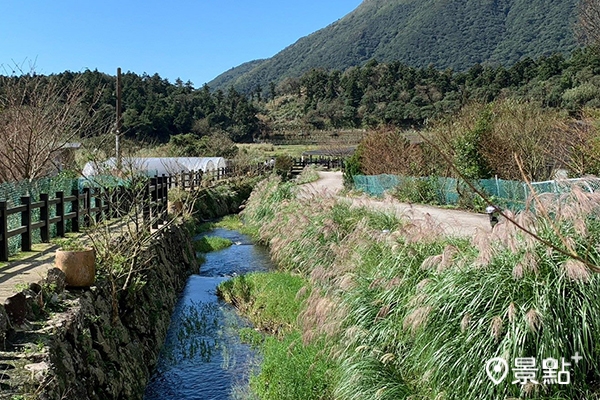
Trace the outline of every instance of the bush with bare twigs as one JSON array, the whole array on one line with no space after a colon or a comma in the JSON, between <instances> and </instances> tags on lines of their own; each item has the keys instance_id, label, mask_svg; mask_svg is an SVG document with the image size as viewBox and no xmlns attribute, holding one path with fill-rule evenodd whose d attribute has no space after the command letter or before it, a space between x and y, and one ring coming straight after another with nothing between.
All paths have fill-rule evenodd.
<instances>
[{"instance_id":1,"label":"bush with bare twigs","mask_svg":"<svg viewBox=\"0 0 600 400\"><path fill-rule=\"evenodd\" d=\"M100 121L101 117L92 110L97 99L89 99L82 79L75 79L67 84L52 76L44 77L31 73L18 76L0 76L0 135L3 139L0 143L0 181L10 181L31 180L46 175L62 168L61 154L67 151L69 142L78 141L83 137L103 133L108 130L108 121Z\"/></svg>"}]
</instances>

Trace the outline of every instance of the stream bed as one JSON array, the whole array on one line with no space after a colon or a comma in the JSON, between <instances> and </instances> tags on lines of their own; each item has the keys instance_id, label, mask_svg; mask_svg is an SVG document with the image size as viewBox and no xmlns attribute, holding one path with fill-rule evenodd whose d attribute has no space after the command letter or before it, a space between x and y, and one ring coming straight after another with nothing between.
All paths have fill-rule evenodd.
<instances>
[{"instance_id":1,"label":"stream bed","mask_svg":"<svg viewBox=\"0 0 600 400\"><path fill-rule=\"evenodd\" d=\"M273 267L267 250L251 242L250 238L234 230L216 229L204 235L225 237L235 243L231 247L207 254L205 262L201 264L199 273L190 277L172 315L170 327L155 370L145 391L144 400L164 400L171 399L192 400L210 400L243 398L247 389L249 374L258 363L258 355L248 345L241 343L237 332L240 328L249 327L249 323L237 315L234 308L217 298L216 289L219 284L233 276L256 271L267 271Z\"/></svg>"}]
</instances>

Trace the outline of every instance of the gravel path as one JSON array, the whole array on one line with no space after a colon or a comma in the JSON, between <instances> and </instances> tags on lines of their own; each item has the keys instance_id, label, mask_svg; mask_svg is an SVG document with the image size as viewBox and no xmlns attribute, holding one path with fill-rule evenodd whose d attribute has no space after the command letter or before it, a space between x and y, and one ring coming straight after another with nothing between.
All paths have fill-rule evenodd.
<instances>
[{"instance_id":1,"label":"gravel path","mask_svg":"<svg viewBox=\"0 0 600 400\"><path fill-rule=\"evenodd\" d=\"M400 217L407 218L413 221L422 221L429 220L434 222L447 234L453 236L472 236L479 229L487 232L491 231L489 220L487 215L423 205L404 203L388 198L381 200L364 195L360 197L354 197L336 196L343 188L343 177L341 172L319 172L320 180L305 185L304 190L305 195L314 195L335 196L350 201L356 206L364 206L383 211L393 213Z\"/></svg>"}]
</instances>

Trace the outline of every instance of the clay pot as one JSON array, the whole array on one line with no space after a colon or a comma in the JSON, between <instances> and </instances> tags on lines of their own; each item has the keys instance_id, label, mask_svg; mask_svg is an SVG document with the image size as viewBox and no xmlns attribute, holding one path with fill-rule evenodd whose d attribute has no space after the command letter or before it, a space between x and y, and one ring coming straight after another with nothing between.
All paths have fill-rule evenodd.
<instances>
[{"instance_id":1,"label":"clay pot","mask_svg":"<svg viewBox=\"0 0 600 400\"><path fill-rule=\"evenodd\" d=\"M59 249L56 251L55 260L56 267L63 271L65 275L65 281L67 286L76 287L89 287L95 282L95 254L93 248L87 248L89 249L72 251Z\"/></svg>"}]
</instances>

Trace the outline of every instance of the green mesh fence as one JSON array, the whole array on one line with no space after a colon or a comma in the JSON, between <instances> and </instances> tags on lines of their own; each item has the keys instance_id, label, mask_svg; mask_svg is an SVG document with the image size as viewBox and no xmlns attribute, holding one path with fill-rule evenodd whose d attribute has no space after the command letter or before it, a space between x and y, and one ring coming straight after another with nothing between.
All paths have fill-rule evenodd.
<instances>
[{"instance_id":1,"label":"green mesh fence","mask_svg":"<svg viewBox=\"0 0 600 400\"><path fill-rule=\"evenodd\" d=\"M4 200L8 202L8 207L11 208L21 204L21 197L30 195L32 202L40 201L40 194L46 193L50 195L50 198L54 198L57 192L63 191L67 196L72 194L73 190L79 189L79 180L67 174L60 174L56 176L43 178L32 181L6 182L0 184L0 200ZM21 237L18 235L9 239L9 254L15 254L20 250L21 244ZM8 231L21 226L21 218L20 214L13 214L8 217ZM41 243L40 230L38 229L33 232L32 237L33 243ZM40 215L40 209L36 209L32 211L32 221L39 221ZM50 226L50 236L56 236L56 224ZM56 211L55 207L50 207L50 218L56 216ZM65 213L71 212L71 203L65 204ZM70 229L70 221L67 221L67 228Z\"/></svg>"},{"instance_id":2,"label":"green mesh fence","mask_svg":"<svg viewBox=\"0 0 600 400\"><path fill-rule=\"evenodd\" d=\"M420 182L427 185L427 188L431 191L435 191L435 198L438 204L455 205L459 203L461 193L465 193L471 191L465 183L453 178L439 177L403 177L391 175L380 175L372 176L356 175L354 178L355 189L363 191L373 196L380 197L386 192L397 190L405 185L410 185L411 188L416 187L414 184ZM522 210L529 193L526 186L522 182L497 179L487 179L475 182L475 185L490 196L500 205L507 208L515 210ZM540 186L540 190L547 189ZM423 185L419 186L422 190Z\"/></svg>"},{"instance_id":3,"label":"green mesh fence","mask_svg":"<svg viewBox=\"0 0 600 400\"><path fill-rule=\"evenodd\" d=\"M87 187L92 188L96 187L101 188L114 188L118 186L128 187L130 183L130 180L124 179L109 175L99 175L97 176L92 176L84 178L79 178L79 188L81 189Z\"/></svg>"},{"instance_id":4,"label":"green mesh fence","mask_svg":"<svg viewBox=\"0 0 600 400\"><path fill-rule=\"evenodd\" d=\"M570 179L539 182L534 182L529 185L523 182L497 179L488 179L480 180L474 183L478 188L488 194L498 206L515 211L519 211L525 208L527 200L533 192L538 195L545 193L560 194L569 192L576 187L585 192L600 192L600 178L594 177L586 177L584 178ZM416 187L415 182L426 183L429 190L435 191L436 202L440 204L454 205L458 204L461 191L468 192L469 190L465 183L453 178L437 177L430 177L420 178L389 175L379 175L373 176L355 175L354 180L355 188L373 196L380 197L386 192L400 190L407 186L411 189L420 188L422 191L423 185Z\"/></svg>"}]
</instances>

